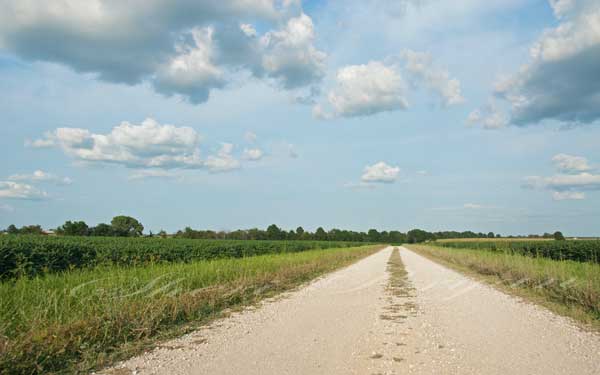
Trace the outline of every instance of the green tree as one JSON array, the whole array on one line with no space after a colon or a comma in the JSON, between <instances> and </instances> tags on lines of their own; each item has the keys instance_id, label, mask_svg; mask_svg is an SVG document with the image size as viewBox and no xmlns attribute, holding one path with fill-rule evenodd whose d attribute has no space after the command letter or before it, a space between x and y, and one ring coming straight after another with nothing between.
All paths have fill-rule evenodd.
<instances>
[{"instance_id":1,"label":"green tree","mask_svg":"<svg viewBox=\"0 0 600 375\"><path fill-rule=\"evenodd\" d=\"M423 242L429 240L433 238L433 234L419 229L413 229L407 233L407 242L410 243L418 243Z\"/></svg>"},{"instance_id":2,"label":"green tree","mask_svg":"<svg viewBox=\"0 0 600 375\"><path fill-rule=\"evenodd\" d=\"M19 229L13 224L11 224L6 230L7 233L12 234L19 234Z\"/></svg>"},{"instance_id":3,"label":"green tree","mask_svg":"<svg viewBox=\"0 0 600 375\"><path fill-rule=\"evenodd\" d=\"M61 235L72 236L88 236L90 233L90 229L87 224L83 221L75 221L77 222L66 221L63 225L57 228L56 232Z\"/></svg>"},{"instance_id":4,"label":"green tree","mask_svg":"<svg viewBox=\"0 0 600 375\"><path fill-rule=\"evenodd\" d=\"M370 229L367 235L369 243L370 242L380 242L381 240L381 236L379 232L375 229Z\"/></svg>"},{"instance_id":5,"label":"green tree","mask_svg":"<svg viewBox=\"0 0 600 375\"><path fill-rule=\"evenodd\" d=\"M565 238L563 234L559 231L556 231L553 235L554 239L560 241L565 240Z\"/></svg>"},{"instance_id":6,"label":"green tree","mask_svg":"<svg viewBox=\"0 0 600 375\"><path fill-rule=\"evenodd\" d=\"M328 239L327 234L323 228L322 227L318 227L315 233L315 239L321 241L325 241Z\"/></svg>"},{"instance_id":7,"label":"green tree","mask_svg":"<svg viewBox=\"0 0 600 375\"><path fill-rule=\"evenodd\" d=\"M276 240L283 239L284 235L281 230L277 225L273 224L267 228L267 238L271 240Z\"/></svg>"},{"instance_id":8,"label":"green tree","mask_svg":"<svg viewBox=\"0 0 600 375\"><path fill-rule=\"evenodd\" d=\"M296 230L297 239L302 239L304 235L305 231L300 225Z\"/></svg>"},{"instance_id":9,"label":"green tree","mask_svg":"<svg viewBox=\"0 0 600 375\"><path fill-rule=\"evenodd\" d=\"M31 225L27 226L24 226L19 229L19 234L35 234L39 235L43 234L43 230L41 226L39 225Z\"/></svg>"},{"instance_id":10,"label":"green tree","mask_svg":"<svg viewBox=\"0 0 600 375\"><path fill-rule=\"evenodd\" d=\"M139 221L132 217L122 215L114 217L111 221L111 226L116 236L133 237L142 235L144 227Z\"/></svg>"},{"instance_id":11,"label":"green tree","mask_svg":"<svg viewBox=\"0 0 600 375\"><path fill-rule=\"evenodd\" d=\"M101 223L96 226L91 228L90 231L90 235L95 236L115 236L112 226L108 224L104 223Z\"/></svg>"},{"instance_id":12,"label":"green tree","mask_svg":"<svg viewBox=\"0 0 600 375\"><path fill-rule=\"evenodd\" d=\"M487 236L489 238L495 238L495 234L493 232L489 232Z\"/></svg>"}]
</instances>

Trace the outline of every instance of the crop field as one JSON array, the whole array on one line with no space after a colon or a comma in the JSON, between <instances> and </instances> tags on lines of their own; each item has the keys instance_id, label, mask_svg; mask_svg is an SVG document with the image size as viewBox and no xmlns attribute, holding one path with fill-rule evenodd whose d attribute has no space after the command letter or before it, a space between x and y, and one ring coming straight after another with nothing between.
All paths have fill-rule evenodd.
<instances>
[{"instance_id":1,"label":"crop field","mask_svg":"<svg viewBox=\"0 0 600 375\"><path fill-rule=\"evenodd\" d=\"M525 241L529 241L527 242L536 241L554 241L554 238L520 238L503 237L499 238L457 238L439 239L435 240L436 243L453 242L504 242Z\"/></svg>"},{"instance_id":2,"label":"crop field","mask_svg":"<svg viewBox=\"0 0 600 375\"><path fill-rule=\"evenodd\" d=\"M237 258L268 254L294 252L316 249L337 248L363 245L364 243L325 241L253 241L231 240L207 240L163 238L97 237L58 237L11 235L2 235L0 239L0 280L4 280L24 276L30 277L80 268L91 268L101 265L131 266L157 263L186 262L224 258Z\"/></svg>"},{"instance_id":3,"label":"crop field","mask_svg":"<svg viewBox=\"0 0 600 375\"><path fill-rule=\"evenodd\" d=\"M455 240L435 241L433 245L449 248L467 249L488 250L537 257L549 258L555 260L569 260L581 262L589 262L600 263L600 240L566 240L562 241L548 240L524 240L520 239L514 240L505 239L501 240L488 240L473 240L469 241L459 240Z\"/></svg>"},{"instance_id":4,"label":"crop field","mask_svg":"<svg viewBox=\"0 0 600 375\"><path fill-rule=\"evenodd\" d=\"M324 273L349 264L378 250L382 246L370 246L300 251L309 244L287 243L287 252L274 253L274 244L267 242L258 247L255 243L248 244L248 249L267 249L271 254L240 258L230 258L169 263L165 262L126 266L102 264L92 269L74 269L59 273L6 280L0 284L0 373L84 372L140 350L158 338L180 334L193 323L197 324L218 316L224 309L251 303L296 286ZM77 239L62 241L44 239L38 243L61 245L76 243ZM204 241L173 242L189 246ZM135 247L132 242L140 239L128 241L115 241ZM96 241L109 247L112 241ZM241 243L231 243L233 249L238 249ZM101 254L112 247L97 250ZM144 240L140 243L158 243Z\"/></svg>"}]
</instances>

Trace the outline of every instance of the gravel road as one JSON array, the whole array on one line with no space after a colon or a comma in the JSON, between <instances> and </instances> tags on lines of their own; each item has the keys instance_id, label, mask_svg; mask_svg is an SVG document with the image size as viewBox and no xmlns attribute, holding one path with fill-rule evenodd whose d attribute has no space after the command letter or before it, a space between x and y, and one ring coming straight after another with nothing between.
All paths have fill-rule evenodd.
<instances>
[{"instance_id":1,"label":"gravel road","mask_svg":"<svg viewBox=\"0 0 600 375\"><path fill-rule=\"evenodd\" d=\"M350 266L319 279L303 288L216 322L191 334L161 345L154 350L107 370L106 374L406 374L600 374L600 335L580 330L567 319L472 280L403 248L399 256L389 247ZM408 274L404 274L401 265L389 261L401 259Z\"/></svg>"}]
</instances>

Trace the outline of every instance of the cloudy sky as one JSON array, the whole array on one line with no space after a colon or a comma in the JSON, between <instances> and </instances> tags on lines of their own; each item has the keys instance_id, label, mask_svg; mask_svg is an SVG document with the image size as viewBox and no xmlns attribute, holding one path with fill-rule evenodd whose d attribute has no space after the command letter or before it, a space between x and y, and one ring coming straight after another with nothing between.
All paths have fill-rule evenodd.
<instances>
[{"instance_id":1,"label":"cloudy sky","mask_svg":"<svg viewBox=\"0 0 600 375\"><path fill-rule=\"evenodd\" d=\"M223 229L264 227L273 222L283 227L407 230L416 227L431 230L469 230L515 234L561 230L570 235L599 235L600 206L600 8L598 0L304 0L131 0L0 0L0 16L0 226L34 224L52 228L75 218L95 225L121 213L136 216L148 229L173 231L185 227Z\"/></svg>"}]
</instances>

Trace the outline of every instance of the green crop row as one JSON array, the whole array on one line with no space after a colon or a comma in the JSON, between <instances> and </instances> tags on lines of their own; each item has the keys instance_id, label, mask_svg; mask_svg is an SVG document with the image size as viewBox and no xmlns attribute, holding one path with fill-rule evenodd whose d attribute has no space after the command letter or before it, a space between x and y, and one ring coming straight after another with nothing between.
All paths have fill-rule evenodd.
<instances>
[{"instance_id":1,"label":"green crop row","mask_svg":"<svg viewBox=\"0 0 600 375\"><path fill-rule=\"evenodd\" d=\"M589 262L600 263L600 240L579 240L557 241L474 241L447 241L437 241L434 245L450 248L477 249L500 251L537 257L543 257L558 260L570 260L582 262Z\"/></svg>"},{"instance_id":2,"label":"green crop row","mask_svg":"<svg viewBox=\"0 0 600 375\"><path fill-rule=\"evenodd\" d=\"M128 266L170 262L188 262L196 260L207 260L223 258L238 258L266 254L296 252L314 249L336 248L357 246L352 242L316 241L261 241L215 240L144 238L100 237L52 237L13 235L0 236L0 281L23 276L33 277L78 268L89 268L104 264Z\"/></svg>"}]
</instances>

